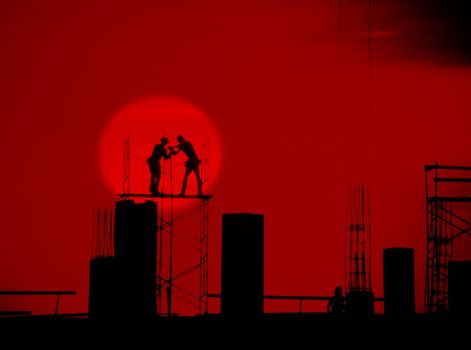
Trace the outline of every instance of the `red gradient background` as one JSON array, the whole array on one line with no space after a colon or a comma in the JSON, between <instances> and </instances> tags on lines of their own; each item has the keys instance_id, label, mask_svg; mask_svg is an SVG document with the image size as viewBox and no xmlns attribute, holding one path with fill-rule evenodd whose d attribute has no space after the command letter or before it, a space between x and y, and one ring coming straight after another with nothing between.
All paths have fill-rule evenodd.
<instances>
[{"instance_id":1,"label":"red gradient background","mask_svg":"<svg viewBox=\"0 0 471 350\"><path fill-rule=\"evenodd\" d=\"M1 180L0 215L0 289L76 289L79 295L62 299L61 312L86 312L93 208L113 206L113 196L102 176L99 153L101 138L112 117L126 106L147 97L170 96L198 106L207 116L221 136L221 168L213 189L214 198L211 217L210 293L219 292L220 220L222 212L256 212L265 214L265 294L329 295L343 280L343 240L348 186L364 182L370 186L373 239L373 290L382 296L382 248L396 246L415 247L418 311L422 310L424 277L425 231L423 164L430 163L471 164L469 148L471 72L467 64L447 60L454 53L420 41L420 30L434 25L427 22L403 19L407 9L381 2L374 8L373 26L371 118L368 117L367 78L367 15L363 2L346 0L343 19L342 75L339 71L338 10L335 1L267 0L239 1L72 1L37 0L0 3L0 124ZM26 308L38 312L52 312L54 300L43 296L30 301L1 297L0 308ZM296 310L295 304L268 304L267 310ZM406 40L412 31L417 42ZM161 131L149 130L158 140ZM121 157L122 147L115 151Z\"/></svg>"}]
</instances>

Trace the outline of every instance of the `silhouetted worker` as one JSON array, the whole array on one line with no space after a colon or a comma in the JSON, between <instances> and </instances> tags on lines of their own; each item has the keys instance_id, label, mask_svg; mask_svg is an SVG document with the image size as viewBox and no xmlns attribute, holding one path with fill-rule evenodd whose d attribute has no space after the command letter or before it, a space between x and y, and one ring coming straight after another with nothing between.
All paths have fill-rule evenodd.
<instances>
[{"instance_id":1,"label":"silhouetted worker","mask_svg":"<svg viewBox=\"0 0 471 350\"><path fill-rule=\"evenodd\" d=\"M345 307L345 299L342 294L342 287L337 286L334 292L334 296L330 298L327 308L327 312L333 315L338 316L342 315L344 311Z\"/></svg>"},{"instance_id":2,"label":"silhouetted worker","mask_svg":"<svg viewBox=\"0 0 471 350\"><path fill-rule=\"evenodd\" d=\"M156 144L153 150L152 154L147 160L149 167L151 175L150 184L150 192L155 195L162 194L158 191L161 174L161 167L160 162L163 157L165 160L170 159L171 153L167 152L166 146L169 141L165 136L160 139L160 144Z\"/></svg>"},{"instance_id":3,"label":"silhouetted worker","mask_svg":"<svg viewBox=\"0 0 471 350\"><path fill-rule=\"evenodd\" d=\"M175 155L182 151L188 158L185 164L186 169L182 185L180 196L184 196L186 191L187 183L189 175L194 172L196 177L198 188L198 195L201 196L203 195L202 190L202 181L200 176L199 167L200 161L192 144L183 137L184 136L178 135L177 139L179 143L176 147L171 148L171 153Z\"/></svg>"}]
</instances>

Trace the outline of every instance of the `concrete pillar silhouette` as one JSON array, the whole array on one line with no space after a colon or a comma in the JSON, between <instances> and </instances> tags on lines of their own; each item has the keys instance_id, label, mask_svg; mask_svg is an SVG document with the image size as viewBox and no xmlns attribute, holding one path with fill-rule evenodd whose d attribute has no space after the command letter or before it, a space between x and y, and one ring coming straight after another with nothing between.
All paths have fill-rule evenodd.
<instances>
[{"instance_id":1,"label":"concrete pillar silhouette","mask_svg":"<svg viewBox=\"0 0 471 350\"><path fill-rule=\"evenodd\" d=\"M449 311L450 317L462 319L470 317L471 313L471 261L451 261L448 265L448 285L449 307Z\"/></svg>"},{"instance_id":2,"label":"concrete pillar silhouette","mask_svg":"<svg viewBox=\"0 0 471 350\"><path fill-rule=\"evenodd\" d=\"M90 265L89 294L89 303L88 314L89 318L94 319L105 318L109 319L119 317L120 313L119 307L120 299L119 295L120 281L120 276L121 270L118 265L116 257L99 257L91 260Z\"/></svg>"},{"instance_id":3,"label":"concrete pillar silhouette","mask_svg":"<svg viewBox=\"0 0 471 350\"><path fill-rule=\"evenodd\" d=\"M235 317L254 318L263 316L264 288L264 215L250 214L224 214L222 220L222 267L221 290L221 312L224 317Z\"/></svg>"},{"instance_id":4,"label":"concrete pillar silhouette","mask_svg":"<svg viewBox=\"0 0 471 350\"><path fill-rule=\"evenodd\" d=\"M114 251L120 271L119 293L121 300L119 307L124 316L136 316L142 318L150 318L156 315L156 288L157 280L156 273L157 251L157 204L151 200L144 203L136 203L130 200L123 200L116 203L115 220Z\"/></svg>"},{"instance_id":5,"label":"concrete pillar silhouette","mask_svg":"<svg viewBox=\"0 0 471 350\"><path fill-rule=\"evenodd\" d=\"M410 248L388 248L383 250L383 273L384 295L384 311L386 316L392 318L399 318L404 319L412 317L415 313L415 288L414 265L414 250Z\"/></svg>"}]
</instances>

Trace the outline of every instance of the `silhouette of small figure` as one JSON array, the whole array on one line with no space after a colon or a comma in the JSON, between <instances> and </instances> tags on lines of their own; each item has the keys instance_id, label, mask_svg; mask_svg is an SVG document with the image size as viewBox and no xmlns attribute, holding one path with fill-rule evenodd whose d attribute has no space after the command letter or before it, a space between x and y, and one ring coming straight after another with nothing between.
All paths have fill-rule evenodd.
<instances>
[{"instance_id":1,"label":"silhouette of small figure","mask_svg":"<svg viewBox=\"0 0 471 350\"><path fill-rule=\"evenodd\" d=\"M167 151L166 146L169 142L168 138L162 137L160 140L160 144L156 144L153 150L152 154L147 160L149 168L151 174L150 185L150 192L155 195L161 194L158 189L161 176L161 167L160 162L162 158L165 160L170 159L171 153Z\"/></svg>"},{"instance_id":2,"label":"silhouette of small figure","mask_svg":"<svg viewBox=\"0 0 471 350\"><path fill-rule=\"evenodd\" d=\"M327 312L333 315L338 316L342 315L344 311L345 307L345 299L343 295L342 294L342 287L338 286L335 289L334 294L335 295L330 298L327 308Z\"/></svg>"},{"instance_id":3,"label":"silhouette of small figure","mask_svg":"<svg viewBox=\"0 0 471 350\"><path fill-rule=\"evenodd\" d=\"M173 155L177 155L181 150L188 158L185 164L186 169L182 185L180 196L185 196L188 178L191 173L194 172L196 177L198 188L198 195L203 197L202 188L202 181L200 175L199 169L200 161L192 144L188 141L181 135L177 136L178 145L170 148Z\"/></svg>"}]
</instances>

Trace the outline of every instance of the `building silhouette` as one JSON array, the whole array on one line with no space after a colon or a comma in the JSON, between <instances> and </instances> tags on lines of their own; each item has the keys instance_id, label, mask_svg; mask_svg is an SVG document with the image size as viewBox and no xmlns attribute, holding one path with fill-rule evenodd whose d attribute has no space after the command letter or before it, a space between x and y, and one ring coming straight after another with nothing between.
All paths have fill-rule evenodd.
<instances>
[{"instance_id":1,"label":"building silhouette","mask_svg":"<svg viewBox=\"0 0 471 350\"><path fill-rule=\"evenodd\" d=\"M469 317L471 314L471 261L450 261L448 267L448 281L449 311L450 317L457 319L463 319Z\"/></svg>"},{"instance_id":2,"label":"building silhouette","mask_svg":"<svg viewBox=\"0 0 471 350\"><path fill-rule=\"evenodd\" d=\"M383 266L384 296L384 310L385 314L388 318L403 319L408 319L414 316L415 312L415 288L414 265L414 251L410 248L388 248L383 250Z\"/></svg>"},{"instance_id":3,"label":"building silhouette","mask_svg":"<svg viewBox=\"0 0 471 350\"><path fill-rule=\"evenodd\" d=\"M264 311L263 307L264 297L264 216L255 214L224 214L222 218L222 266L221 289L221 312L224 317L244 317L248 318L261 317Z\"/></svg>"},{"instance_id":4,"label":"building silhouette","mask_svg":"<svg viewBox=\"0 0 471 350\"><path fill-rule=\"evenodd\" d=\"M153 201L138 203L128 199L117 201L114 213L102 212L97 220L99 237L90 266L90 280L89 317L93 319L107 318L152 319L157 317L156 303L157 285L157 247L157 203ZM264 314L264 299L295 300L310 300L329 301L329 296L276 296L264 294L264 215L248 213L235 213L222 215L222 227L221 292L220 296L221 308L220 317L228 319L269 319L277 316ZM345 317L350 320L377 317L374 313L374 303L384 301L385 317L392 319L416 319L415 304L414 251L409 248L388 248L383 251L384 298L375 298L370 285L370 270L367 266L369 249L362 244L369 231L368 221L352 222L347 228L348 237L352 236L348 260L351 265L348 281L348 291L345 297ZM452 261L448 263L449 317L462 318L471 313L471 261ZM285 314L285 319L313 319L318 316L301 313L301 305L298 314ZM363 209L364 193L361 188L358 208ZM447 314L448 309L443 309L443 315ZM177 317L171 313L167 316Z\"/></svg>"},{"instance_id":5,"label":"building silhouette","mask_svg":"<svg viewBox=\"0 0 471 350\"><path fill-rule=\"evenodd\" d=\"M93 258L90 265L89 317L96 318L121 317L147 319L155 317L156 313L156 294L157 276L156 272L157 256L157 204L152 201L137 204L131 200L116 201L114 228L114 239L102 239L108 246L113 245L114 251L114 256L101 256ZM102 237L106 237L107 227Z\"/></svg>"}]
</instances>

